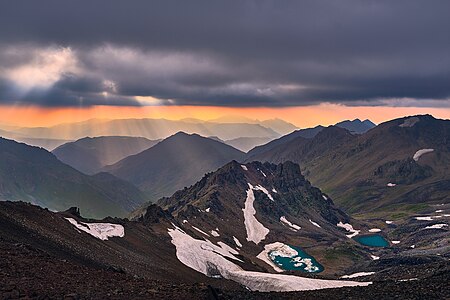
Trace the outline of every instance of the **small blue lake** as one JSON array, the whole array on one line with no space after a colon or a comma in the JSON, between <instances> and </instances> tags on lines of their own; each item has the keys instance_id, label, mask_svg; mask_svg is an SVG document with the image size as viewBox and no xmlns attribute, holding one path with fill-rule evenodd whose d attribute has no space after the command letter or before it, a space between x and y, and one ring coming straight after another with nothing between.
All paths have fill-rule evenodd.
<instances>
[{"instance_id":1,"label":"small blue lake","mask_svg":"<svg viewBox=\"0 0 450 300\"><path fill-rule=\"evenodd\" d=\"M389 243L385 238L380 235L376 234L372 235L368 235L356 236L354 239L359 243L366 246L373 247L388 247Z\"/></svg>"},{"instance_id":2,"label":"small blue lake","mask_svg":"<svg viewBox=\"0 0 450 300\"><path fill-rule=\"evenodd\" d=\"M290 257L281 256L277 255L277 251L269 252L269 256L274 263L278 265L281 269L286 270L298 270L303 272L312 273L318 273L324 270L323 266L313 257L302 250L301 248L288 245L290 248L294 249L298 254Z\"/></svg>"}]
</instances>

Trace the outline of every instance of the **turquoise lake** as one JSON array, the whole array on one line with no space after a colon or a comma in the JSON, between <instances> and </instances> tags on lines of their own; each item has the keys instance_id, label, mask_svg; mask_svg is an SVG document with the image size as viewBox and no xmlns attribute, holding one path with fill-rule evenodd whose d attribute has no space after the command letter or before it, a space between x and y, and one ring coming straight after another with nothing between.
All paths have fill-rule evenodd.
<instances>
[{"instance_id":1,"label":"turquoise lake","mask_svg":"<svg viewBox=\"0 0 450 300\"><path fill-rule=\"evenodd\" d=\"M298 270L303 272L312 273L318 273L324 270L323 266L313 257L302 250L301 248L288 245L299 253L295 256L289 257L284 257L275 255L270 251L269 256L274 263L278 265L281 269L286 270Z\"/></svg>"},{"instance_id":2,"label":"turquoise lake","mask_svg":"<svg viewBox=\"0 0 450 300\"><path fill-rule=\"evenodd\" d=\"M389 242L384 238L380 235L374 234L376 235L366 235L358 236L354 238L357 242L363 245L373 247L387 247L389 246Z\"/></svg>"}]
</instances>

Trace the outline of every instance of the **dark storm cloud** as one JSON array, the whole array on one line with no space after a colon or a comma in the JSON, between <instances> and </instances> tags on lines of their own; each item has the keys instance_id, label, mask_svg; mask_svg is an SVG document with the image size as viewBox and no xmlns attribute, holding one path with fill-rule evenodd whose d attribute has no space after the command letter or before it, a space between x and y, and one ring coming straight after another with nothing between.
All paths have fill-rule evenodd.
<instances>
[{"instance_id":1,"label":"dark storm cloud","mask_svg":"<svg viewBox=\"0 0 450 300\"><path fill-rule=\"evenodd\" d=\"M192 1L121 1L115 0L67 1L49 0L33 1L13 0L0 3L0 70L10 70L33 62L33 58L18 49L45 49L49 47L71 47L77 67L72 70L58 71L59 80L37 93L35 89L14 93L19 87L0 85L0 103L15 98L47 105L79 105L79 98L85 99L84 105L99 103L113 105L136 104L133 96L151 96L161 99L163 104L223 105L244 106L279 106L302 105L326 102L385 105L380 99L409 98L448 107L450 92L450 34L449 1ZM3 82L12 79L4 75Z\"/></svg>"}]
</instances>

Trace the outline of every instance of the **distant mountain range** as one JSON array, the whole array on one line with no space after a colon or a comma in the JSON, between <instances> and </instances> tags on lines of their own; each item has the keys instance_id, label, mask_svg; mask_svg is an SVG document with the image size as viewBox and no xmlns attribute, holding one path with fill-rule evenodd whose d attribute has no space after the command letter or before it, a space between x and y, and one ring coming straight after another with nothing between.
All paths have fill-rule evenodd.
<instances>
[{"instance_id":1,"label":"distant mountain range","mask_svg":"<svg viewBox=\"0 0 450 300\"><path fill-rule=\"evenodd\" d=\"M355 134L361 134L366 132L375 127L376 127L376 124L367 119L363 121L362 121L358 119L352 120L354 121L346 120L335 124L335 126L346 129L352 133Z\"/></svg>"},{"instance_id":2,"label":"distant mountain range","mask_svg":"<svg viewBox=\"0 0 450 300\"><path fill-rule=\"evenodd\" d=\"M128 181L134 184L147 193L155 200L161 197L170 195L176 191L194 183L202 177L205 173L213 171L227 163L233 160L240 160L244 158L244 153L226 144L194 134L190 135L182 132L179 132L154 146L138 154L130 156L110 166L105 167L103 170Z\"/></svg>"},{"instance_id":3,"label":"distant mountain range","mask_svg":"<svg viewBox=\"0 0 450 300\"><path fill-rule=\"evenodd\" d=\"M113 164L128 156L136 154L153 146L159 142L159 140L154 141L139 137L119 137L110 136L104 137L85 138L59 146L59 147L51 152L60 160L65 163L86 174L90 174L91 175L100 172L103 167Z\"/></svg>"},{"instance_id":4,"label":"distant mountain range","mask_svg":"<svg viewBox=\"0 0 450 300\"><path fill-rule=\"evenodd\" d=\"M111 136L136 136L143 137L153 140L163 139L180 131L199 134L203 136L216 136L223 140L227 140L244 137L276 138L297 128L293 125L282 120L258 121L252 121L251 123L209 122L193 119L178 120L154 119L121 119L111 120L94 119L77 123L63 124L50 127L24 128L15 128L10 133L16 136L8 136L12 138L19 137L67 140L75 140L86 137Z\"/></svg>"},{"instance_id":5,"label":"distant mountain range","mask_svg":"<svg viewBox=\"0 0 450 300\"><path fill-rule=\"evenodd\" d=\"M79 207L85 216L100 218L111 215L116 216L124 216L130 211L134 209L147 200L143 194L131 184L106 173L98 174L94 176L87 176L60 162L55 156L44 149L30 146L10 140L0 138L0 200L25 201L30 202L50 209L59 211L75 205Z\"/></svg>"}]
</instances>

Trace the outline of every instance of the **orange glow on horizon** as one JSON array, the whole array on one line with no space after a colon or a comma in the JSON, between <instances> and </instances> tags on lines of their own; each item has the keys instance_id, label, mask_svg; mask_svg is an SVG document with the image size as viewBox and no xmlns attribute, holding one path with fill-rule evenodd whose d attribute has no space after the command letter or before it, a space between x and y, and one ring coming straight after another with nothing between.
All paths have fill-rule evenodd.
<instances>
[{"instance_id":1,"label":"orange glow on horizon","mask_svg":"<svg viewBox=\"0 0 450 300\"><path fill-rule=\"evenodd\" d=\"M432 114L435 118L450 119L450 108L442 108L403 107L359 106L353 107L331 104L321 104L312 106L272 108L262 107L241 108L229 107L195 106L154 106L132 107L96 106L84 108L47 108L32 106L0 106L0 125L7 125L25 127L51 126L63 123L78 122L96 118L103 119L155 118L163 118L173 120L177 120L185 118L193 118L203 120L209 120L225 116L235 116L263 120L279 118L292 123L301 128L311 127L318 125L330 125L346 119L369 119L378 124L384 121L404 116L420 114Z\"/></svg>"}]
</instances>

